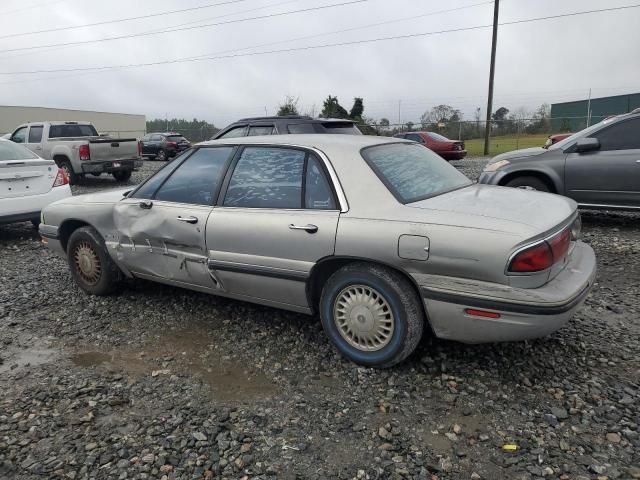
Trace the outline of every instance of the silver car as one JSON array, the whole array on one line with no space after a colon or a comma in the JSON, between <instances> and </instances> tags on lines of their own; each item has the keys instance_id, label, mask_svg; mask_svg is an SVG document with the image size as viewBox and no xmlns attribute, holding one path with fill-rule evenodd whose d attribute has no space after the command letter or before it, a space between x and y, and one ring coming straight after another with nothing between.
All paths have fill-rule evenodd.
<instances>
[{"instance_id":1,"label":"silver car","mask_svg":"<svg viewBox=\"0 0 640 480\"><path fill-rule=\"evenodd\" d=\"M438 337L471 343L519 340L543 336L561 327L583 302L595 279L595 257L592 248L578 240L581 225L575 201L547 193L472 184L465 176L434 153L415 142L371 136L285 135L281 136L235 138L202 143L170 163L132 191L118 190L80 196L53 204L44 210L40 232L50 248L67 258L74 281L89 294L103 295L112 292L123 277L140 278L308 314L318 314L329 338L343 355L360 365L391 367L412 353L426 330Z\"/></svg>"},{"instance_id":2,"label":"silver car","mask_svg":"<svg viewBox=\"0 0 640 480\"><path fill-rule=\"evenodd\" d=\"M630 114L620 115L603 121L545 148L534 148L518 150L495 156L488 164L478 179L479 183L532 189L565 195L575 200L581 207L597 209L640 209L640 111L635 111Z\"/></svg>"}]
</instances>

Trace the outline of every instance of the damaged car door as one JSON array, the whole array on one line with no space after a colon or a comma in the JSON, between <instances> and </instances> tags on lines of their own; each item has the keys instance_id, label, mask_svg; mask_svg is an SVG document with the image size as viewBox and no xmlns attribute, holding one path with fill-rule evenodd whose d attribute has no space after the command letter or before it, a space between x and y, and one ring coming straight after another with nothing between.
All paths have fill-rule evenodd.
<instances>
[{"instance_id":1,"label":"damaged car door","mask_svg":"<svg viewBox=\"0 0 640 480\"><path fill-rule=\"evenodd\" d=\"M208 290L216 290L216 286L208 270L205 233L206 225L228 163L234 150L234 147L199 148L185 158L180 158L170 163L114 207L114 221L119 237L116 255L135 276L177 285L181 285Z\"/></svg>"}]
</instances>

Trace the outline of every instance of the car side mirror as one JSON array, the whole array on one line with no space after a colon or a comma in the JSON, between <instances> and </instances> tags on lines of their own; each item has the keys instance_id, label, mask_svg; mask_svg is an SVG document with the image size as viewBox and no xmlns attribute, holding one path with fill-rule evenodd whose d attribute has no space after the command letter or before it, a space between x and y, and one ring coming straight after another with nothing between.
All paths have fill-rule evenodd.
<instances>
[{"instance_id":1,"label":"car side mirror","mask_svg":"<svg viewBox=\"0 0 640 480\"><path fill-rule=\"evenodd\" d=\"M598 150L600 149L600 141L596 138L581 138L576 143L576 152L583 153Z\"/></svg>"}]
</instances>

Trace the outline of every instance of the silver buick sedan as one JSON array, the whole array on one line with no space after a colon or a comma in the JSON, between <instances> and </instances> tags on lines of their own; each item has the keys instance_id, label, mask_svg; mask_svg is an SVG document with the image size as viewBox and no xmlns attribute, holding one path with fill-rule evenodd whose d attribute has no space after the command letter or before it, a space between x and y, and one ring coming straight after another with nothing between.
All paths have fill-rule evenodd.
<instances>
[{"instance_id":1,"label":"silver buick sedan","mask_svg":"<svg viewBox=\"0 0 640 480\"><path fill-rule=\"evenodd\" d=\"M556 330L569 319L587 296L596 275L594 250L579 240L580 221L574 200L547 193L475 184L437 155L415 142L370 136L286 135L274 137L247 137L201 143L173 161L131 191L115 190L58 201L44 210L39 232L51 248L67 259L75 282L88 294L103 295L113 292L123 277L140 278L309 314L318 314L330 341L350 360L367 366L389 367L410 356L427 329L437 337L471 343L518 340L543 336Z\"/></svg>"}]
</instances>

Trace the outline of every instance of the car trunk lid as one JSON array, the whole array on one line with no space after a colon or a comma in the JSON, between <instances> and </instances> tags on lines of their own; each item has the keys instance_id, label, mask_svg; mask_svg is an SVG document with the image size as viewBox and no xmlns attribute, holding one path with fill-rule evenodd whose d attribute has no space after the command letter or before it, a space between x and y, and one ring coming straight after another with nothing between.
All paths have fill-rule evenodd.
<instances>
[{"instance_id":1,"label":"car trunk lid","mask_svg":"<svg viewBox=\"0 0 640 480\"><path fill-rule=\"evenodd\" d=\"M11 160L6 160L0 161L0 199L11 198L43 194L50 191L56 176L58 168L52 160L47 160L39 159Z\"/></svg>"}]
</instances>

